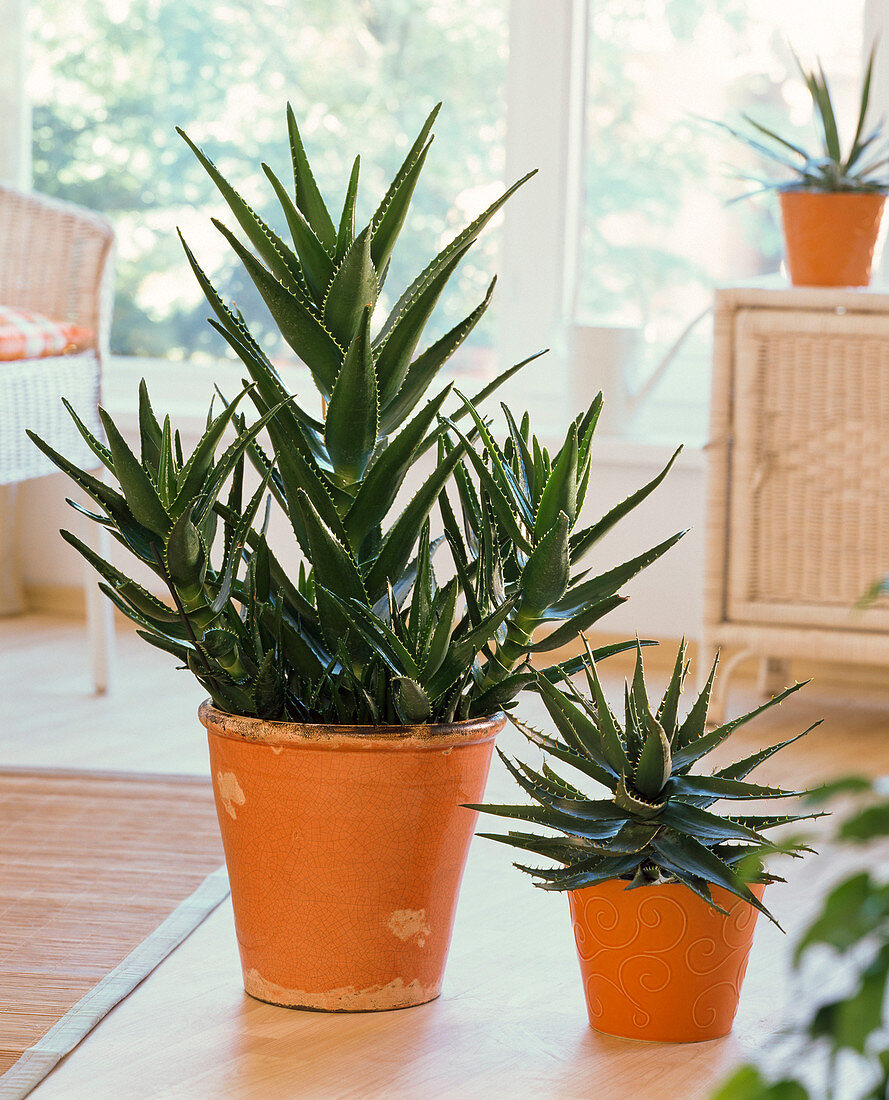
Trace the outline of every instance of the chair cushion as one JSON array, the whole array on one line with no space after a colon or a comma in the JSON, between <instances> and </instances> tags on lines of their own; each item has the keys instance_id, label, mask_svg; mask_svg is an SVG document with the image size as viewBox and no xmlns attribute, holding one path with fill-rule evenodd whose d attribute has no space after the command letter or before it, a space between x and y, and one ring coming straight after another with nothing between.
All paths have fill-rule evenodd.
<instances>
[{"instance_id":1,"label":"chair cushion","mask_svg":"<svg viewBox=\"0 0 889 1100\"><path fill-rule=\"evenodd\" d=\"M0 361L7 361L55 356L78 351L90 346L93 340L93 332L74 323L54 321L40 314L12 307L0 306Z\"/></svg>"}]
</instances>

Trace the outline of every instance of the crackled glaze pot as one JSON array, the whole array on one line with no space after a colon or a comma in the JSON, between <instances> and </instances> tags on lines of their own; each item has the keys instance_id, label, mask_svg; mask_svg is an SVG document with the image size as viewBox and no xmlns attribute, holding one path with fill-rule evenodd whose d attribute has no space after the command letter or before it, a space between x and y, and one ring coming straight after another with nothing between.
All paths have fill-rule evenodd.
<instances>
[{"instance_id":1,"label":"crackled glaze pot","mask_svg":"<svg viewBox=\"0 0 889 1100\"><path fill-rule=\"evenodd\" d=\"M452 725L352 727L269 722L226 715L205 701L198 713L208 732L213 785L229 876L246 993L276 1005L331 1011L365 1011L404 1008L438 997L454 920L458 892L477 814L462 805L482 800L495 737L506 721L502 714Z\"/></svg>"},{"instance_id":2,"label":"crackled glaze pot","mask_svg":"<svg viewBox=\"0 0 889 1100\"><path fill-rule=\"evenodd\" d=\"M792 284L799 286L866 286L870 283L873 261L886 197L878 193L837 193L786 191L779 194L786 249L787 264Z\"/></svg>"},{"instance_id":3,"label":"crackled glaze pot","mask_svg":"<svg viewBox=\"0 0 889 1100\"><path fill-rule=\"evenodd\" d=\"M596 1030L620 1037L660 1042L693 1042L718 1038L730 1032L737 1009L741 985L746 971L758 910L720 888L712 888L713 899L730 915L722 916L682 884L661 884L627 891L625 881L615 880L568 893L590 1024ZM755 884L750 889L761 900L764 886Z\"/></svg>"}]
</instances>

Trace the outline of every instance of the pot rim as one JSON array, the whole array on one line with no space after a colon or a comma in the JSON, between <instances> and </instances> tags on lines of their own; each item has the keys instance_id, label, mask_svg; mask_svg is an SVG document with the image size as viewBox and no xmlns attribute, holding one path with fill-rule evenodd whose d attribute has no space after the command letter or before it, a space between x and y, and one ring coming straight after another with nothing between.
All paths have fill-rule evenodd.
<instances>
[{"instance_id":1,"label":"pot rim","mask_svg":"<svg viewBox=\"0 0 889 1100\"><path fill-rule=\"evenodd\" d=\"M782 198L789 195L819 196L827 198L841 197L846 198L873 198L885 200L889 194L889 188L851 189L828 190L820 188L806 188L791 184L776 188L778 195Z\"/></svg>"},{"instance_id":2,"label":"pot rim","mask_svg":"<svg viewBox=\"0 0 889 1100\"><path fill-rule=\"evenodd\" d=\"M210 735L267 745L306 745L343 748L404 747L439 749L491 741L506 725L506 715L501 710L489 716L445 724L395 725L361 725L311 724L260 719L229 714L214 706L210 699L206 699L198 708L198 717Z\"/></svg>"}]
</instances>

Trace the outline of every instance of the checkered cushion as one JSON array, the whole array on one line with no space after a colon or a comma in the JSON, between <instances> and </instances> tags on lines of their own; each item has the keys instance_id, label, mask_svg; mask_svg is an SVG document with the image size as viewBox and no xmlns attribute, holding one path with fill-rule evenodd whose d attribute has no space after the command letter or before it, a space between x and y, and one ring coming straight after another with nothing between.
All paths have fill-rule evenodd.
<instances>
[{"instance_id":1,"label":"checkered cushion","mask_svg":"<svg viewBox=\"0 0 889 1100\"><path fill-rule=\"evenodd\" d=\"M69 322L56 322L37 313L0 305L0 361L6 361L56 356L78 351L90 346L93 340L93 334L90 330Z\"/></svg>"}]
</instances>

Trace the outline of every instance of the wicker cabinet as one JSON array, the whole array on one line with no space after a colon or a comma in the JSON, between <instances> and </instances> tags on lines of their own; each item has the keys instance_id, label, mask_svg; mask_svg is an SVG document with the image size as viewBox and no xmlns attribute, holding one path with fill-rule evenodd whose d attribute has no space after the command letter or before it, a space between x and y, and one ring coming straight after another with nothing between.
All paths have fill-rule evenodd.
<instances>
[{"instance_id":1,"label":"wicker cabinet","mask_svg":"<svg viewBox=\"0 0 889 1100\"><path fill-rule=\"evenodd\" d=\"M722 646L734 652L724 668L722 695L732 666L752 654L763 659L762 689L772 691L785 682L789 658L889 665L889 600L863 611L854 606L872 581L889 570L889 294L839 289L739 287L717 291L710 440L708 448L707 555L702 642L706 652Z\"/></svg>"}]
</instances>

